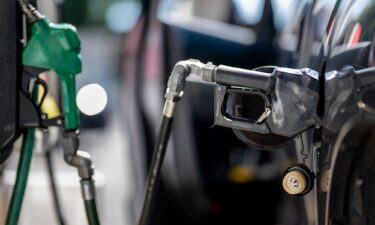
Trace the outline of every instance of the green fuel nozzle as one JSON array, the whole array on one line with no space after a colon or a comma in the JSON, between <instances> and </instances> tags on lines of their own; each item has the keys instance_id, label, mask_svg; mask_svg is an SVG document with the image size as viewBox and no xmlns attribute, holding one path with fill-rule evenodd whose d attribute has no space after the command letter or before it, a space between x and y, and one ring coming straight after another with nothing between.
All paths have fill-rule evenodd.
<instances>
[{"instance_id":1,"label":"green fuel nozzle","mask_svg":"<svg viewBox=\"0 0 375 225\"><path fill-rule=\"evenodd\" d=\"M67 24L52 24L30 4L25 0L18 0L21 9L30 25L29 37L23 50L22 61L24 66L39 69L52 70L56 72L61 82L63 101L64 127L63 141L64 159L66 163L78 169L78 174L81 179L81 188L86 210L88 221L90 225L100 225L95 202L94 168L89 154L79 150L79 113L76 101L76 81L75 76L81 72L80 41L74 26Z\"/></svg>"},{"instance_id":2,"label":"green fuel nozzle","mask_svg":"<svg viewBox=\"0 0 375 225\"><path fill-rule=\"evenodd\" d=\"M54 70L57 74L61 82L62 88L63 103L64 123L64 127L65 131L74 130L78 128L79 124L79 114L76 102L76 91L75 76L81 72L80 41L75 27L69 24L55 24L51 23L32 6L24 0L18 0L22 10L26 17L27 21L31 24L30 31L30 36L24 48L22 57L23 65L51 70Z\"/></svg>"}]
</instances>

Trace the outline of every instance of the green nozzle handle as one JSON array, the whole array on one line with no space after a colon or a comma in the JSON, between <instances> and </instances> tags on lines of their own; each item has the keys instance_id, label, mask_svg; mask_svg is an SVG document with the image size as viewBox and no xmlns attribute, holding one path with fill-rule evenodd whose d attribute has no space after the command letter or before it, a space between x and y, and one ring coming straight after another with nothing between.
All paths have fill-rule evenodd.
<instances>
[{"instance_id":1,"label":"green nozzle handle","mask_svg":"<svg viewBox=\"0 0 375 225\"><path fill-rule=\"evenodd\" d=\"M64 118L64 127L65 131L77 129L79 125L79 114L76 103L76 93L75 76L81 72L80 41L75 27L69 24L57 24L49 23L47 19L43 18L31 24L30 37L24 48L23 55L23 65L41 68L55 71L59 77L62 85L63 106Z\"/></svg>"}]
</instances>

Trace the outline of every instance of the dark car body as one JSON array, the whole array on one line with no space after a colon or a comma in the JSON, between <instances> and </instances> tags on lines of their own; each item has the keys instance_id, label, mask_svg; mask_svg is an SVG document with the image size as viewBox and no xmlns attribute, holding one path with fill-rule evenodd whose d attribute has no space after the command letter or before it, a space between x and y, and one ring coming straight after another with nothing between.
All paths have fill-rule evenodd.
<instances>
[{"instance_id":1,"label":"dark car body","mask_svg":"<svg viewBox=\"0 0 375 225\"><path fill-rule=\"evenodd\" d=\"M294 52L289 54L289 58L281 60L290 62L287 66L297 68L307 67L320 72L320 96L318 112L322 119L321 128L304 135L310 141L312 146L307 158L310 167L316 175L314 190L304 197L308 224L374 224L374 206L370 199L374 198L373 183L374 157L370 150L373 137L374 124L372 106L373 92L372 88L374 71L374 44L375 2L357 0L329 1L319 0L306 3L307 10L303 19L303 31Z\"/></svg>"}]
</instances>

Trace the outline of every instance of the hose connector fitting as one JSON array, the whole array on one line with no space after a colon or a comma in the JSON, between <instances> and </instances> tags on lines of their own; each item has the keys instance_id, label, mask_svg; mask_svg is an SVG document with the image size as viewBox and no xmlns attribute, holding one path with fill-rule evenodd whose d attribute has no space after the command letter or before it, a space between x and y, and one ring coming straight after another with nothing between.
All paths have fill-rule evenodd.
<instances>
[{"instance_id":1,"label":"hose connector fitting","mask_svg":"<svg viewBox=\"0 0 375 225\"><path fill-rule=\"evenodd\" d=\"M174 117L176 107L176 103L180 100L183 94L185 87L186 82L186 78L191 74L198 76L203 80L209 82L213 82L213 77L215 72L216 66L211 63L205 64L199 61L200 60L188 59L190 60L180 61L175 65L171 74L168 81L167 88L165 95L166 100L163 111L163 115L169 118Z\"/></svg>"},{"instance_id":2,"label":"hose connector fitting","mask_svg":"<svg viewBox=\"0 0 375 225\"><path fill-rule=\"evenodd\" d=\"M29 3L28 0L18 0L19 5L27 20L30 24L32 24L44 18L45 16L40 13L40 12L36 10L36 8Z\"/></svg>"},{"instance_id":3,"label":"hose connector fitting","mask_svg":"<svg viewBox=\"0 0 375 225\"><path fill-rule=\"evenodd\" d=\"M93 177L94 173L94 169L90 155L86 152L78 150L79 144L79 131L71 131L69 132L65 132L63 136L64 159L67 164L77 168L79 177L81 178L81 187L82 193L84 200L90 200L95 199L95 187Z\"/></svg>"}]
</instances>

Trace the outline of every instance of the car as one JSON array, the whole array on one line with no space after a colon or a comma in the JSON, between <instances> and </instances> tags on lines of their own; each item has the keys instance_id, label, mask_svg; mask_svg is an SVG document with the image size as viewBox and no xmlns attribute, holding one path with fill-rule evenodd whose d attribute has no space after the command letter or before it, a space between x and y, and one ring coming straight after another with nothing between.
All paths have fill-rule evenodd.
<instances>
[{"instance_id":1,"label":"car","mask_svg":"<svg viewBox=\"0 0 375 225\"><path fill-rule=\"evenodd\" d=\"M306 1L299 21L300 25L294 35L298 35L296 45L291 45L290 60L285 61L285 54L282 61L289 63L290 68L274 67L260 67L252 71L201 63L194 60L180 61L174 68L185 65L190 68L206 71L201 79L216 83L215 111L215 124L233 128L240 139L250 146L265 149L273 149L283 143L294 143L297 162L284 171L283 188L290 195L304 196L305 211L305 224L327 224L332 223L349 224L354 223L373 224L372 200L363 201L364 197L371 198L373 155L370 150L373 131L374 131L372 101L374 78L373 62L374 42L373 19L374 3L367 1L316 1ZM257 94L269 100L272 108L261 121L248 118L252 110L249 96L256 96ZM274 89L264 89L265 95L256 90L262 86L245 82L246 78L250 81L252 75L258 83L270 76L270 84ZM194 99L199 109L203 94L198 99ZM178 76L178 71L173 70L171 77ZM225 224L225 220L218 215L219 221ZM218 152L210 152L209 157L213 157ZM218 183L216 188L223 188L223 183ZM217 195L223 198L228 192ZM185 95L191 92L187 86ZM208 78L207 73L215 74ZM192 18L186 21L197 21ZM248 113L244 114L245 106ZM182 111L189 110L190 106ZM239 194L244 197L246 193ZM224 87L225 93L221 94ZM253 193L247 188L248 193ZM266 126L262 125L265 120Z\"/></svg>"}]
</instances>

